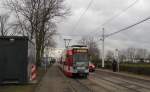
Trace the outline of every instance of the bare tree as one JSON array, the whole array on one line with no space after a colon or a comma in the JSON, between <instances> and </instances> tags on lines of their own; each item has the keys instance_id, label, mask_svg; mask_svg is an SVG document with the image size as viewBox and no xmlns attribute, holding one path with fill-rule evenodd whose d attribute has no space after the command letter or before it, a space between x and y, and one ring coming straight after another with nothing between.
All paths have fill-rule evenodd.
<instances>
[{"instance_id":1,"label":"bare tree","mask_svg":"<svg viewBox=\"0 0 150 92\"><path fill-rule=\"evenodd\" d=\"M136 49L132 47L131 48L127 48L125 54L127 61L134 62L136 51Z\"/></svg>"},{"instance_id":2,"label":"bare tree","mask_svg":"<svg viewBox=\"0 0 150 92\"><path fill-rule=\"evenodd\" d=\"M149 53L148 51L146 59L147 58L149 61L150 59L150 51Z\"/></svg>"},{"instance_id":3,"label":"bare tree","mask_svg":"<svg viewBox=\"0 0 150 92\"><path fill-rule=\"evenodd\" d=\"M108 50L106 56L106 58L108 61L113 59L114 57L114 52L110 50Z\"/></svg>"},{"instance_id":4,"label":"bare tree","mask_svg":"<svg viewBox=\"0 0 150 92\"><path fill-rule=\"evenodd\" d=\"M128 57L128 55L125 50L120 50L119 53L119 60L120 62L124 62Z\"/></svg>"},{"instance_id":5,"label":"bare tree","mask_svg":"<svg viewBox=\"0 0 150 92\"><path fill-rule=\"evenodd\" d=\"M136 57L137 59L142 60L146 59L146 58L148 55L148 51L145 49L140 48L136 49Z\"/></svg>"},{"instance_id":6,"label":"bare tree","mask_svg":"<svg viewBox=\"0 0 150 92\"><path fill-rule=\"evenodd\" d=\"M40 65L41 58L43 54L45 46L48 42L52 40L52 35L54 35L56 31L56 23L55 23L57 18L64 17L69 13L69 9L65 7L64 2L64 0L7 0L6 6L15 13L17 19L18 19L16 24L16 29L19 29L19 33L29 36L30 39L35 39L36 43L36 49L37 65ZM49 40L50 38L51 40Z\"/></svg>"},{"instance_id":7,"label":"bare tree","mask_svg":"<svg viewBox=\"0 0 150 92\"><path fill-rule=\"evenodd\" d=\"M9 15L7 14L2 14L4 15L0 15L0 30L1 36L6 36L7 35L9 30L11 26L10 27L8 22L9 18Z\"/></svg>"},{"instance_id":8,"label":"bare tree","mask_svg":"<svg viewBox=\"0 0 150 92\"><path fill-rule=\"evenodd\" d=\"M82 37L81 40L78 41L78 43L83 45L87 45L89 49L89 56L92 62L93 61L95 63L99 63L98 60L100 56L100 49L99 51L97 43L94 41L93 37L91 37L85 36L87 37Z\"/></svg>"},{"instance_id":9,"label":"bare tree","mask_svg":"<svg viewBox=\"0 0 150 92\"><path fill-rule=\"evenodd\" d=\"M120 53L120 57L121 55L120 59L122 56L123 61L125 59L127 60L125 61L136 62L136 60L143 60L147 58L148 58L148 51L146 49L140 48L135 48L131 47L133 48L128 48L124 50L121 50Z\"/></svg>"}]
</instances>

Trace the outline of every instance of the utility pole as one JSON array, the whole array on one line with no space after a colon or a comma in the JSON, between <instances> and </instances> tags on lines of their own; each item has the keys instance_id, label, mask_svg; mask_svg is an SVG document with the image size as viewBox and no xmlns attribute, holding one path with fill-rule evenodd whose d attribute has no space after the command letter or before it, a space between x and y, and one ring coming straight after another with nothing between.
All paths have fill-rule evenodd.
<instances>
[{"instance_id":1,"label":"utility pole","mask_svg":"<svg viewBox=\"0 0 150 92\"><path fill-rule=\"evenodd\" d=\"M104 65L105 61L105 58L104 54L106 53L104 53L105 49L104 46L105 42L104 44L105 38L104 31L104 27L103 29L102 33L103 31L102 36L102 68L104 68L105 64Z\"/></svg>"},{"instance_id":2,"label":"utility pole","mask_svg":"<svg viewBox=\"0 0 150 92\"><path fill-rule=\"evenodd\" d=\"M119 51L120 50L116 49L116 55L117 63L118 73L120 69L118 68L120 68L119 65L120 67L119 56Z\"/></svg>"},{"instance_id":3,"label":"utility pole","mask_svg":"<svg viewBox=\"0 0 150 92\"><path fill-rule=\"evenodd\" d=\"M65 48L67 48L68 47L71 40L72 39L64 39L65 44Z\"/></svg>"}]
</instances>

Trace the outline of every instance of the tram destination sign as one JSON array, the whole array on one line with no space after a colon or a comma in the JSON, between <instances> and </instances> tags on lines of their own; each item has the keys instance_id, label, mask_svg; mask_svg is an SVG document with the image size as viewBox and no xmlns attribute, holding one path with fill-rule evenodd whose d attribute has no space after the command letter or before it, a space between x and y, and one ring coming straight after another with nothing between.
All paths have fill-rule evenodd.
<instances>
[{"instance_id":1,"label":"tram destination sign","mask_svg":"<svg viewBox=\"0 0 150 92\"><path fill-rule=\"evenodd\" d=\"M72 52L77 53L87 53L89 51L86 49L74 49L74 51Z\"/></svg>"}]
</instances>

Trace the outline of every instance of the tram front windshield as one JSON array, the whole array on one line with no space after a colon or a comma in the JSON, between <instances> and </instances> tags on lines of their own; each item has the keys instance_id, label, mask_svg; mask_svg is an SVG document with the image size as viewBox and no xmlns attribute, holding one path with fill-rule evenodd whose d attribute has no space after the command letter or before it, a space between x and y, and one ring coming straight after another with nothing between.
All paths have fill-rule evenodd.
<instances>
[{"instance_id":1,"label":"tram front windshield","mask_svg":"<svg viewBox=\"0 0 150 92\"><path fill-rule=\"evenodd\" d=\"M87 53L77 53L75 54L74 54L73 58L75 62L88 62L88 60Z\"/></svg>"}]
</instances>

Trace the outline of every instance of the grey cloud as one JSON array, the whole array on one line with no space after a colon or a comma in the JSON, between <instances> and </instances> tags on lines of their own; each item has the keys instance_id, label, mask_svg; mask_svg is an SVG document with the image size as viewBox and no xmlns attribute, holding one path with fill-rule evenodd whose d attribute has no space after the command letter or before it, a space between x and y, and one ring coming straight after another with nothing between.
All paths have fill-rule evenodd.
<instances>
[{"instance_id":1,"label":"grey cloud","mask_svg":"<svg viewBox=\"0 0 150 92\"><path fill-rule=\"evenodd\" d=\"M75 30L74 27L75 25L81 15L85 10L85 9L90 1L91 0L66 0L66 4L71 7L71 9L72 15L62 22L58 24L58 32L63 36L59 37L56 37L59 42L58 43L58 47L64 47L64 43L63 39L65 36L69 36L73 39L72 40L71 44L75 44L76 41L80 39L83 35L88 35L86 34L92 35L97 39L98 39L98 35L102 35L101 29L102 31L102 27L105 27L105 33L108 34L112 32L114 32L125 27L134 23L149 16L150 16L150 0L140 0L131 8L122 14L123 11L122 10L129 6L129 5L135 1L136 0L94 0L94 1L91 6L81 19ZM106 39L106 48L109 49L121 48L134 47L140 47L149 48L150 46L150 40L149 42L150 36L149 37L150 31L150 22L148 21L147 21L143 23L130 29L123 32L117 34L111 37ZM99 26L100 25L104 23L112 17L121 13L121 15L105 25L98 28ZM1 9L0 8L2 14L6 11L2 9ZM100 40L99 42L100 47L101 47Z\"/></svg>"},{"instance_id":2,"label":"grey cloud","mask_svg":"<svg viewBox=\"0 0 150 92\"><path fill-rule=\"evenodd\" d=\"M77 27L76 31L72 31L72 27L73 27L80 16L86 7L87 3L88 5L89 0L68 0L68 4L69 2L72 7L72 10L73 14L69 19L69 21L63 25L61 25L60 29L62 30L62 34L64 33L69 35L74 34L79 34L81 35L90 33L94 34L93 30L97 28L98 26L99 25L103 23L107 20L109 19L116 14L121 13L123 9L127 7L132 3L135 1L131 0L98 0L96 1L94 0L94 2L90 8L83 17L79 23L79 24ZM142 42L146 44L147 48L148 46L147 39L150 39L148 35L149 32L145 30L149 30L149 25L144 23L140 25L126 31L115 35L110 38L108 38L108 40L107 44L109 44L108 48L113 48L117 47L124 48L130 46L134 46L134 45L143 47L142 46L137 44L140 44ZM143 18L148 17L146 16L150 15L148 11L149 11L150 7L150 1L146 0L139 0L138 3L131 8L127 11L123 13L118 17L117 18L106 25L105 24L106 32L106 33L110 33L116 31L134 23L138 21ZM81 37L71 37L74 39L78 39ZM101 30L101 28L98 29ZM98 33L101 34L101 32ZM142 31L144 30L145 32Z\"/></svg>"}]
</instances>

